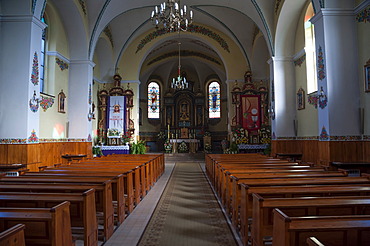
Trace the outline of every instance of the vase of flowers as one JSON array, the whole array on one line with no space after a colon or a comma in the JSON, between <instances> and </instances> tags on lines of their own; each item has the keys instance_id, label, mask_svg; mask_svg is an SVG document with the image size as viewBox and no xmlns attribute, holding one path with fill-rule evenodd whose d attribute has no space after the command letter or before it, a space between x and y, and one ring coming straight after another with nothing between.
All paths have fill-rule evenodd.
<instances>
[{"instance_id":1,"label":"vase of flowers","mask_svg":"<svg viewBox=\"0 0 370 246\"><path fill-rule=\"evenodd\" d=\"M124 145L127 145L132 140L130 132L125 132L127 133L123 134L122 133L121 140Z\"/></svg>"},{"instance_id":2,"label":"vase of flowers","mask_svg":"<svg viewBox=\"0 0 370 246\"><path fill-rule=\"evenodd\" d=\"M164 148L166 153L171 153L172 151L172 147L173 147L171 143L170 143L168 139L164 144Z\"/></svg>"}]
</instances>

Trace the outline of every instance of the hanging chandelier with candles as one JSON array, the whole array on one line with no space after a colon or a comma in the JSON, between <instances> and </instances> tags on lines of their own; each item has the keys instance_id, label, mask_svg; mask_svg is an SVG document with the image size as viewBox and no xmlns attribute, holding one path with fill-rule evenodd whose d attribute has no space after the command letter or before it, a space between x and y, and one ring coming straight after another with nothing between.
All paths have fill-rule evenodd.
<instances>
[{"instance_id":1,"label":"hanging chandelier with candles","mask_svg":"<svg viewBox=\"0 0 370 246\"><path fill-rule=\"evenodd\" d=\"M188 89L189 85L189 84L186 80L186 78L181 76L181 71L180 48L181 43L180 42L178 43L179 47L179 60L178 73L178 77L172 79L171 88L177 90L181 90Z\"/></svg>"},{"instance_id":2,"label":"hanging chandelier with candles","mask_svg":"<svg viewBox=\"0 0 370 246\"><path fill-rule=\"evenodd\" d=\"M157 29L160 24L163 24L164 28L168 29L170 32L174 32L187 31L188 26L192 23L193 19L193 13L191 10L188 14L186 4L181 8L179 3L175 0L168 0L167 3L163 2L160 6L155 6L155 7L151 14L151 20L155 25Z\"/></svg>"}]
</instances>

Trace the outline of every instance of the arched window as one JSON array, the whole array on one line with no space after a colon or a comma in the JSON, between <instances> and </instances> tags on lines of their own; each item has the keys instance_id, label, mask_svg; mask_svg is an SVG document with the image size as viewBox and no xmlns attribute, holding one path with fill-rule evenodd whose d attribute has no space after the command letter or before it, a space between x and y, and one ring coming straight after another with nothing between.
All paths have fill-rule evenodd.
<instances>
[{"instance_id":1,"label":"arched window","mask_svg":"<svg viewBox=\"0 0 370 246\"><path fill-rule=\"evenodd\" d=\"M313 3L310 3L307 8L304 21L305 37L305 43L306 61L307 83L307 94L317 91L316 61L315 56L316 58L315 45L314 26L310 21L310 20L314 15L314 10L312 4Z\"/></svg>"},{"instance_id":2,"label":"arched window","mask_svg":"<svg viewBox=\"0 0 370 246\"><path fill-rule=\"evenodd\" d=\"M155 82L150 82L148 85L148 118L152 118L159 119L160 105L160 99L159 101L160 95L160 91L159 84Z\"/></svg>"},{"instance_id":3,"label":"arched window","mask_svg":"<svg viewBox=\"0 0 370 246\"><path fill-rule=\"evenodd\" d=\"M220 118L221 116L221 103L220 89L220 85L218 82L214 81L208 85L208 104L209 114L209 118Z\"/></svg>"},{"instance_id":4,"label":"arched window","mask_svg":"<svg viewBox=\"0 0 370 246\"><path fill-rule=\"evenodd\" d=\"M45 65L46 53L47 35L47 27L43 30L42 34L41 47L41 53L39 63L40 61L40 92L44 92L45 87L44 89L45 81L44 82L45 75ZM41 20L43 23L47 24L47 23L44 16Z\"/></svg>"}]
</instances>

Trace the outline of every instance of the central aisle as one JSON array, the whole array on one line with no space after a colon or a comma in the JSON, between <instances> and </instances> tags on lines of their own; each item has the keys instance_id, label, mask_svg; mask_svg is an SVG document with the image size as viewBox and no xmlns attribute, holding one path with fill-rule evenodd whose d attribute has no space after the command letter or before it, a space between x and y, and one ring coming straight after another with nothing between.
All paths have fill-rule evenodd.
<instances>
[{"instance_id":1,"label":"central aisle","mask_svg":"<svg viewBox=\"0 0 370 246\"><path fill-rule=\"evenodd\" d=\"M237 245L237 244L214 195L201 168L199 163L185 163L177 162L172 175L155 210L151 219L138 245L143 246L149 245L154 246L177 245L204 246L209 245L211 246L220 245L224 246L229 245Z\"/></svg>"}]
</instances>

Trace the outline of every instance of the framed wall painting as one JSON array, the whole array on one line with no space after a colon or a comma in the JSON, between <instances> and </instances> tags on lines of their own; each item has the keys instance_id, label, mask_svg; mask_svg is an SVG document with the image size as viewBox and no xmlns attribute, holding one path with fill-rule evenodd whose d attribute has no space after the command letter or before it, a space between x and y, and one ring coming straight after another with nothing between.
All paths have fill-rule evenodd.
<instances>
[{"instance_id":1,"label":"framed wall painting","mask_svg":"<svg viewBox=\"0 0 370 246\"><path fill-rule=\"evenodd\" d=\"M260 95L242 95L241 98L241 105L242 113L241 111L242 121L242 127L247 130L250 131L259 130L261 126L261 102Z\"/></svg>"},{"instance_id":2,"label":"framed wall painting","mask_svg":"<svg viewBox=\"0 0 370 246\"><path fill-rule=\"evenodd\" d=\"M58 112L61 113L65 113L65 100L66 96L64 92L63 91L62 89L61 91L58 95Z\"/></svg>"},{"instance_id":3,"label":"framed wall painting","mask_svg":"<svg viewBox=\"0 0 370 246\"><path fill-rule=\"evenodd\" d=\"M365 77L365 92L370 92L370 59L369 59L364 67Z\"/></svg>"},{"instance_id":4,"label":"framed wall painting","mask_svg":"<svg viewBox=\"0 0 370 246\"><path fill-rule=\"evenodd\" d=\"M297 93L297 109L300 110L305 109L305 91L301 88L300 88Z\"/></svg>"}]
</instances>

